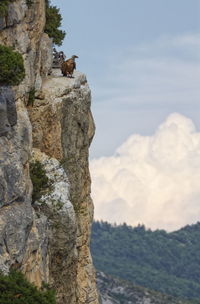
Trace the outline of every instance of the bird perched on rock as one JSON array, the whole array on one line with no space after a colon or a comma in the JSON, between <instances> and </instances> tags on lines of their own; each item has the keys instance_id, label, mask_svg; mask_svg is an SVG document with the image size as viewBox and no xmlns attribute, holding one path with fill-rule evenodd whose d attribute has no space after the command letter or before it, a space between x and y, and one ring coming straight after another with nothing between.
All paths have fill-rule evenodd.
<instances>
[{"instance_id":1,"label":"bird perched on rock","mask_svg":"<svg viewBox=\"0 0 200 304\"><path fill-rule=\"evenodd\" d=\"M75 58L78 58L78 56L74 55L72 57L62 63L61 68L61 69L63 76L69 77L72 78L73 72L75 68L76 70L76 65Z\"/></svg>"}]
</instances>

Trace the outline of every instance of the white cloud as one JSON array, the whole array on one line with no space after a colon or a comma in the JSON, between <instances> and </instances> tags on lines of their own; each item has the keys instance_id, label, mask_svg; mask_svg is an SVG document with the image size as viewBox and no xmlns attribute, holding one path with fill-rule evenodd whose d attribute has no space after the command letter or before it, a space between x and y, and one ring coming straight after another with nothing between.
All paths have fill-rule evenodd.
<instances>
[{"instance_id":1,"label":"white cloud","mask_svg":"<svg viewBox=\"0 0 200 304\"><path fill-rule=\"evenodd\" d=\"M95 218L119 223L126 222L131 225L136 225L142 223L153 229L159 228L171 231L190 223L194 223L200 219L200 133L196 132L193 122L189 119L179 114L175 113L169 116L164 123L160 125L153 136L143 136L135 134L129 137L128 140L119 147L114 155L110 157L104 157L91 161L90 167L92 178L92 194L95 206Z\"/></svg>"}]
</instances>

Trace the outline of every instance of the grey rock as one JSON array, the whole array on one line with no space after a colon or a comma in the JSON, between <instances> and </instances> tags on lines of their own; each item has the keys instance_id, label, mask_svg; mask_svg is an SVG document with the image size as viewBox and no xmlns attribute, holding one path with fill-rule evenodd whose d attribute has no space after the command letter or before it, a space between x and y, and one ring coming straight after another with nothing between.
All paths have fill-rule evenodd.
<instances>
[{"instance_id":1,"label":"grey rock","mask_svg":"<svg viewBox=\"0 0 200 304\"><path fill-rule=\"evenodd\" d=\"M102 272L97 272L97 286L100 293L100 304L118 304L122 303L131 304L187 304L187 300L186 302L174 297L162 294L158 292L150 290L140 286L134 285L133 283L123 280L118 279L120 278L115 278Z\"/></svg>"},{"instance_id":2,"label":"grey rock","mask_svg":"<svg viewBox=\"0 0 200 304\"><path fill-rule=\"evenodd\" d=\"M49 255L48 251L49 245L49 225L47 217L41 214L42 213L37 213L33 212L33 220L30 232L27 239L26 244L26 249L23 256L23 260L21 264L21 269L25 274L29 281L33 283L40 288L42 282L49 282L49 271L47 265L49 265Z\"/></svg>"},{"instance_id":3,"label":"grey rock","mask_svg":"<svg viewBox=\"0 0 200 304\"><path fill-rule=\"evenodd\" d=\"M15 102L15 95L11 88L9 87L2 87L0 90L0 96L2 95L6 99L7 105L7 114L8 120L11 126L12 126L16 125L17 121L17 114Z\"/></svg>"},{"instance_id":4,"label":"grey rock","mask_svg":"<svg viewBox=\"0 0 200 304\"><path fill-rule=\"evenodd\" d=\"M13 92L10 87L1 87L0 90L0 136L2 136L7 135L7 134L11 129L12 126L16 125L17 121L17 115L15 101L15 97Z\"/></svg>"},{"instance_id":5,"label":"grey rock","mask_svg":"<svg viewBox=\"0 0 200 304\"><path fill-rule=\"evenodd\" d=\"M31 229L32 223L32 213L31 206L25 203L19 202L5 208L5 207L1 208L0 213L0 240L1 262L4 261L4 265L8 267L14 264L21 264L25 252L27 239Z\"/></svg>"},{"instance_id":6,"label":"grey rock","mask_svg":"<svg viewBox=\"0 0 200 304\"><path fill-rule=\"evenodd\" d=\"M14 26L16 24L20 23L20 21L24 18L25 14L25 9L26 7L24 3L22 2L18 3L12 2L14 3L10 3L8 7L8 15L6 19L7 19L6 25L7 27Z\"/></svg>"},{"instance_id":7,"label":"grey rock","mask_svg":"<svg viewBox=\"0 0 200 304\"><path fill-rule=\"evenodd\" d=\"M7 112L7 105L6 101L4 97L0 96L0 136L4 136L8 134L7 133L10 131L10 125L8 121Z\"/></svg>"},{"instance_id":8,"label":"grey rock","mask_svg":"<svg viewBox=\"0 0 200 304\"><path fill-rule=\"evenodd\" d=\"M48 35L44 33L42 36L41 41L41 68L40 72L42 77L45 77L51 74L53 58L52 49L53 42L51 37L50 39Z\"/></svg>"},{"instance_id":9,"label":"grey rock","mask_svg":"<svg viewBox=\"0 0 200 304\"><path fill-rule=\"evenodd\" d=\"M4 27L5 29L6 25L5 18L0 16L0 32Z\"/></svg>"}]
</instances>

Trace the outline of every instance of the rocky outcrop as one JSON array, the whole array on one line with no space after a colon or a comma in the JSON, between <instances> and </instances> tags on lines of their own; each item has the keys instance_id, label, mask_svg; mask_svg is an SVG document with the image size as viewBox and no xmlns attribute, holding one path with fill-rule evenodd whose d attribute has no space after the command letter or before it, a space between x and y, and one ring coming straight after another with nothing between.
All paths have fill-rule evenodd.
<instances>
[{"instance_id":1,"label":"rocky outcrop","mask_svg":"<svg viewBox=\"0 0 200 304\"><path fill-rule=\"evenodd\" d=\"M61 250L57 243L59 236L63 234L63 230L55 230L54 241L51 247L51 251L50 255L52 266L50 269L50 276L54 286L56 285L59 292L59 303L90 303L97 303L97 295L95 287L94 270L92 265L89 247L90 229L93 216L93 206L90 194L90 176L88 168L88 149L94 134L94 124L90 109L91 95L85 75L78 72L75 73L75 78L71 79L62 77L59 71L54 71L53 75L45 79L42 88L42 95L34 101L34 106L29 108L29 113L33 129L33 146L49 156L60 160L67 175L69 186L69 197L74 209L76 221L75 232L72 228L67 228L68 234L70 241L68 245ZM66 248L71 247L71 252L67 254ZM56 255L60 258L54 263ZM71 225L69 219L67 222Z\"/></svg>"},{"instance_id":2,"label":"rocky outcrop","mask_svg":"<svg viewBox=\"0 0 200 304\"><path fill-rule=\"evenodd\" d=\"M169 295L165 295L155 291L152 291L143 287L137 286L127 281L121 280L113 277L102 272L97 272L97 285L100 292L100 304L119 304L123 303L130 304L189 304L190 302L179 299Z\"/></svg>"},{"instance_id":3,"label":"rocky outcrop","mask_svg":"<svg viewBox=\"0 0 200 304\"><path fill-rule=\"evenodd\" d=\"M98 297L95 284L94 271L89 248L90 228L93 215L93 206L90 194L90 176L88 168L88 151L94 132L94 123L90 109L91 95L86 78L83 74L77 72L74 79L63 78L58 72L51 74L52 53L51 40L43 32L45 21L45 5L44 0L33 0L29 8L24 0L16 0L9 5L9 13L7 18L0 18L0 43L9 46L13 46L22 54L25 63L26 77L20 85L12 88L1 88L0 95L0 269L7 273L11 267L22 270L29 280L39 286L45 281L57 290L57 304L98 304ZM52 188L44 195L32 205L32 184L30 178L29 163L34 160L38 160L43 163L47 174L52 182ZM36 90L35 99L32 105L28 105L29 92Z\"/></svg>"}]
</instances>

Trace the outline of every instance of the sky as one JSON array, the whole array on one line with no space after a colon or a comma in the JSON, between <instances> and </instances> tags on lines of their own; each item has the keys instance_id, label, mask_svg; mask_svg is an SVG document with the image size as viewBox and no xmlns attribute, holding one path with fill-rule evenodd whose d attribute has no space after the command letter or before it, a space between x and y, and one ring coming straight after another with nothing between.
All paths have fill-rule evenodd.
<instances>
[{"instance_id":1,"label":"sky","mask_svg":"<svg viewBox=\"0 0 200 304\"><path fill-rule=\"evenodd\" d=\"M185 217L182 213L183 204L191 204L194 213L199 211L197 202L200 198L197 194L196 183L189 182L198 175L199 165L195 167L197 171L193 178L193 164L188 153L181 167L174 168L174 161L180 157L184 144L176 150L176 143L182 138L187 138L184 143L191 144L194 131L198 139L200 128L200 87L199 83L200 75L200 0L119 0L99 1L95 0L75 1L53 0L52 3L59 7L63 16L63 27L67 33L62 49L68 57L74 54L78 55L77 69L86 74L92 91L92 110L96 125L96 134L90 149L91 171L93 183L93 195L96 208L95 217L117 222L124 221L134 224L141 222L155 228L176 229L185 224L195 222L200 216L189 215ZM174 126L188 131L189 125L193 124L193 131L177 132L171 137L171 148L175 159L168 162L164 171L169 170L171 181L176 181L177 170L184 170L184 164L189 170L185 177L185 184L180 181L178 186L169 188L165 193L172 213L176 204L177 218L170 213L166 221L162 207L158 213L158 204L147 200L153 190L159 199L161 189L156 189L156 180L154 186L150 190L148 178L145 183L142 178L142 192L147 193L138 198L137 209L140 204L147 211L143 217L138 212L134 211L135 204L131 198L136 196L141 186L137 182L137 162L132 161L133 155L127 155L130 172L125 174L127 163L123 162L124 156L119 153L121 147L128 145L131 152L136 149L151 150L153 145L147 142L156 141L160 128L173 118ZM107 169L107 161L112 163L111 159L116 159L122 164L117 175L126 176L125 180L132 185L128 192L121 181L117 187L122 190L113 200L113 194L107 192L107 202L102 195L102 202L96 194L100 186L102 192L111 187L108 170L115 171L115 166ZM153 173L159 165L154 163L151 167L151 174L146 172L149 157L145 156L142 162L138 160L141 165L139 176L149 175L150 180L155 177ZM99 206L105 206L106 201L110 209L114 208L115 212L108 212L109 216L101 213ZM142 146L137 146L134 140L127 144L132 136L139 136ZM182 196L177 196L184 184L189 192ZM169 179L160 171L159 175L162 182L167 184ZM160 157L164 157L162 140L158 149ZM124 217L120 219L115 213L122 214L122 206L124 206ZM169 140L170 136L166 131L163 135L163 139ZM195 162L198 157L198 150L194 148ZM106 180L104 189L102 185L101 177ZM160 203L160 207L166 206L165 199ZM189 200L194 193L194 204ZM131 209L125 207L132 203ZM99 169L99 162L104 170ZM146 205L152 206L149 210ZM129 215L131 211L131 220Z\"/></svg>"}]
</instances>

